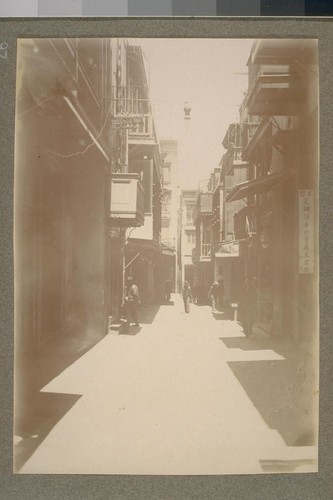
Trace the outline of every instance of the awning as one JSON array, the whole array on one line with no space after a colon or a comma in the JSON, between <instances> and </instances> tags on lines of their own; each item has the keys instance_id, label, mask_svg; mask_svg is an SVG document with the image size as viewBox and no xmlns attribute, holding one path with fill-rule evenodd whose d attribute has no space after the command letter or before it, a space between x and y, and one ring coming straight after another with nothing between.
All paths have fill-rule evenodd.
<instances>
[{"instance_id":1,"label":"awning","mask_svg":"<svg viewBox=\"0 0 333 500\"><path fill-rule=\"evenodd\" d=\"M269 191L286 180L290 175L290 173L279 173L275 174L268 174L262 177L258 178L254 180L247 181L236 185L228 195L225 200L228 202L239 200L244 198L248 196Z\"/></svg>"},{"instance_id":2,"label":"awning","mask_svg":"<svg viewBox=\"0 0 333 500\"><path fill-rule=\"evenodd\" d=\"M163 245L162 246L162 255L164 255L174 257L175 255L175 250L174 250L171 248L167 246Z\"/></svg>"},{"instance_id":3,"label":"awning","mask_svg":"<svg viewBox=\"0 0 333 500\"><path fill-rule=\"evenodd\" d=\"M215 253L215 258L222 258L239 257L239 242L237 241L232 241L234 242L222 243L220 244Z\"/></svg>"},{"instance_id":4,"label":"awning","mask_svg":"<svg viewBox=\"0 0 333 500\"><path fill-rule=\"evenodd\" d=\"M263 138L271 126L270 122L265 120L261 120L260 124L259 124L250 140L243 150L242 152L242 156L243 160L249 160L259 144L260 144Z\"/></svg>"},{"instance_id":5,"label":"awning","mask_svg":"<svg viewBox=\"0 0 333 500\"><path fill-rule=\"evenodd\" d=\"M162 254L162 248L158 243L153 240L145 240L141 239L129 238L126 246L126 250L125 250L127 254L140 252L141 254L143 253L147 256L152 258L156 258L157 256Z\"/></svg>"},{"instance_id":6,"label":"awning","mask_svg":"<svg viewBox=\"0 0 333 500\"><path fill-rule=\"evenodd\" d=\"M282 64L297 60L298 61L307 61L308 65L310 62L315 65L316 57L316 45L313 40L304 40L287 38L285 39L259 39L254 44L251 56L253 64L272 64L272 60L278 59L281 65Z\"/></svg>"},{"instance_id":7,"label":"awning","mask_svg":"<svg viewBox=\"0 0 333 500\"><path fill-rule=\"evenodd\" d=\"M162 250L158 243L152 240L148 240L129 238L125 247L125 270L131 265L141 266L143 262L148 262L152 264L160 264L162 256Z\"/></svg>"}]
</instances>

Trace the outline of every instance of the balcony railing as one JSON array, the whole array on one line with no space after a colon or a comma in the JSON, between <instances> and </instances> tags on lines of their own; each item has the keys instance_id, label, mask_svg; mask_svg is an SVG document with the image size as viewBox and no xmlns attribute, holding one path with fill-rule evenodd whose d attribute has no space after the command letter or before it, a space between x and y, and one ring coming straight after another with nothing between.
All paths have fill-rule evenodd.
<instances>
[{"instance_id":1,"label":"balcony railing","mask_svg":"<svg viewBox=\"0 0 333 500\"><path fill-rule=\"evenodd\" d=\"M199 258L200 262L210 262L212 254L212 247L211 243L201 243L200 248L200 254Z\"/></svg>"},{"instance_id":2,"label":"balcony railing","mask_svg":"<svg viewBox=\"0 0 333 500\"><path fill-rule=\"evenodd\" d=\"M136 116L140 115L151 114L151 108L149 100L146 92L144 87L140 86L113 86L112 89L113 115L115 116L127 114L127 115Z\"/></svg>"},{"instance_id":3,"label":"balcony railing","mask_svg":"<svg viewBox=\"0 0 333 500\"><path fill-rule=\"evenodd\" d=\"M147 114L148 115L142 115L141 119L136 123L131 126L129 130L129 137L131 138L136 137L140 139L145 139L154 137L153 136L153 129L152 116Z\"/></svg>"},{"instance_id":4,"label":"balcony railing","mask_svg":"<svg viewBox=\"0 0 333 500\"><path fill-rule=\"evenodd\" d=\"M211 257L211 244L209 243L205 243L201 244L201 257Z\"/></svg>"},{"instance_id":5,"label":"balcony railing","mask_svg":"<svg viewBox=\"0 0 333 500\"><path fill-rule=\"evenodd\" d=\"M192 262L195 264L201 262L210 262L211 260L212 245L209 243L204 243L199 245L199 247L194 247L192 250Z\"/></svg>"},{"instance_id":6,"label":"balcony railing","mask_svg":"<svg viewBox=\"0 0 333 500\"><path fill-rule=\"evenodd\" d=\"M112 86L113 120L114 129L115 128L119 127L128 129L130 138L145 139L151 139L155 138L155 133L150 102L145 87L141 86Z\"/></svg>"},{"instance_id":7,"label":"balcony railing","mask_svg":"<svg viewBox=\"0 0 333 500\"><path fill-rule=\"evenodd\" d=\"M234 166L243 163L242 154L242 147L232 147L224 154L222 162L223 176L228 175L230 175Z\"/></svg>"}]
</instances>

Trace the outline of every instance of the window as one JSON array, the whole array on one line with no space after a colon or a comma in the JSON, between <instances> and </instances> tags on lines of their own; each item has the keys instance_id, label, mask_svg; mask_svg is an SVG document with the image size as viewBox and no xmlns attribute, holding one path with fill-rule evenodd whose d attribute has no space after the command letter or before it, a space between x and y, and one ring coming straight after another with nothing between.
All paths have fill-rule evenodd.
<instances>
[{"instance_id":1,"label":"window","mask_svg":"<svg viewBox=\"0 0 333 500\"><path fill-rule=\"evenodd\" d=\"M211 241L211 232L210 228L204 227L203 232L203 239L202 243L207 244L209 244Z\"/></svg>"},{"instance_id":2,"label":"window","mask_svg":"<svg viewBox=\"0 0 333 500\"><path fill-rule=\"evenodd\" d=\"M171 163L169 162L165 162L163 168L163 181L165 184L169 184L171 181Z\"/></svg>"},{"instance_id":3,"label":"window","mask_svg":"<svg viewBox=\"0 0 333 500\"><path fill-rule=\"evenodd\" d=\"M162 210L167 212L170 211L171 205L171 197L169 192L164 192L162 200Z\"/></svg>"},{"instance_id":4,"label":"window","mask_svg":"<svg viewBox=\"0 0 333 500\"><path fill-rule=\"evenodd\" d=\"M195 205L193 204L187 204L186 207L186 222L189 223L193 223L194 219L194 211Z\"/></svg>"},{"instance_id":5,"label":"window","mask_svg":"<svg viewBox=\"0 0 333 500\"><path fill-rule=\"evenodd\" d=\"M190 231L192 232L186 232L186 236L185 251L186 254L190 255L192 254L192 250L196 245L196 235L195 231Z\"/></svg>"}]
</instances>

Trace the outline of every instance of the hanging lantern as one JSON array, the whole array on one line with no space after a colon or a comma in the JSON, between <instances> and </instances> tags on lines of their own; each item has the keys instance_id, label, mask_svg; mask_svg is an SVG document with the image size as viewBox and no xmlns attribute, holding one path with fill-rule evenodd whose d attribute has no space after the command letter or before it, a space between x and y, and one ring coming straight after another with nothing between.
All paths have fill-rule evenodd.
<instances>
[{"instance_id":1,"label":"hanging lantern","mask_svg":"<svg viewBox=\"0 0 333 500\"><path fill-rule=\"evenodd\" d=\"M188 102L185 102L184 113L185 113L184 118L186 120L190 120L191 118L190 114L191 112L191 108L189 107Z\"/></svg>"}]
</instances>

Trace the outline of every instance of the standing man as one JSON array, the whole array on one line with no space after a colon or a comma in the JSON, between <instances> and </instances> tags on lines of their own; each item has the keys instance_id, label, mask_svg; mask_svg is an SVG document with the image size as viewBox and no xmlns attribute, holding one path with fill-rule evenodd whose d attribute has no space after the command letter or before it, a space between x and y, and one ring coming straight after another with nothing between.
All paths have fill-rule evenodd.
<instances>
[{"instance_id":1,"label":"standing man","mask_svg":"<svg viewBox=\"0 0 333 500\"><path fill-rule=\"evenodd\" d=\"M208 298L211 304L212 310L212 312L216 312L216 305L219 295L219 283L216 281L214 281L209 291Z\"/></svg>"},{"instance_id":2,"label":"standing man","mask_svg":"<svg viewBox=\"0 0 333 500\"><path fill-rule=\"evenodd\" d=\"M243 328L244 334L247 336L251 336L253 332L253 327L258 315L258 290L257 292L258 281L256 277L254 277L250 280L246 279L245 283L245 287L240 299L240 305L241 321Z\"/></svg>"},{"instance_id":3,"label":"standing man","mask_svg":"<svg viewBox=\"0 0 333 500\"><path fill-rule=\"evenodd\" d=\"M219 285L218 289L219 307L220 311L222 311L224 303L224 279L222 278L221 277L218 281Z\"/></svg>"},{"instance_id":4,"label":"standing man","mask_svg":"<svg viewBox=\"0 0 333 500\"><path fill-rule=\"evenodd\" d=\"M170 280L166 280L165 285L165 299L168 303L170 301L171 295L172 285L172 281Z\"/></svg>"},{"instance_id":5,"label":"standing man","mask_svg":"<svg viewBox=\"0 0 333 500\"><path fill-rule=\"evenodd\" d=\"M140 326L138 320L138 307L140 303L138 286L134 283L133 279L130 275L127 279L126 293L125 300L125 308L126 314L127 326L130 326L130 318L132 318L135 323L135 326Z\"/></svg>"},{"instance_id":6,"label":"standing man","mask_svg":"<svg viewBox=\"0 0 333 500\"><path fill-rule=\"evenodd\" d=\"M182 292L184 304L185 312L188 313L190 312L190 301L193 300L192 297L191 288L187 280L184 283L183 292Z\"/></svg>"}]
</instances>

